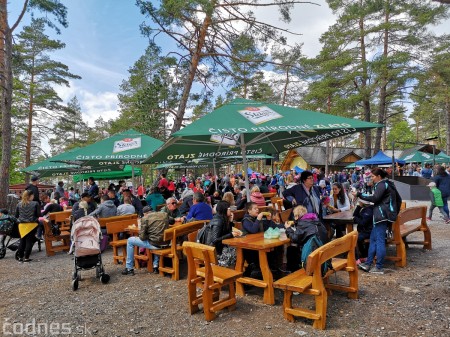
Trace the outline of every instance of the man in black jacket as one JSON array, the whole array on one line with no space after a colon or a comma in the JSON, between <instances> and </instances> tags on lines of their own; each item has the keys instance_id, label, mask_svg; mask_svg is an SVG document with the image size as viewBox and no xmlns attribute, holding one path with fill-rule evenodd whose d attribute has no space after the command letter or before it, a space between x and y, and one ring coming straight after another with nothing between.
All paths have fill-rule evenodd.
<instances>
[{"instance_id":1,"label":"man in black jacket","mask_svg":"<svg viewBox=\"0 0 450 337\"><path fill-rule=\"evenodd\" d=\"M39 202L37 203L40 205L41 205L40 196L39 190L37 186L39 182L39 177L37 176L33 176L32 175L31 182L26 188L26 190L32 191L34 198L33 196L33 201Z\"/></svg>"}]
</instances>

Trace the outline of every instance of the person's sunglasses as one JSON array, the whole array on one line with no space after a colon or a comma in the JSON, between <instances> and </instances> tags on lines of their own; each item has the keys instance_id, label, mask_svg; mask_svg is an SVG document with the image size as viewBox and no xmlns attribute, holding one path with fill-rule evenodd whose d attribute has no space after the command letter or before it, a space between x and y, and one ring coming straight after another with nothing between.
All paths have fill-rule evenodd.
<instances>
[{"instance_id":1,"label":"person's sunglasses","mask_svg":"<svg viewBox=\"0 0 450 337\"><path fill-rule=\"evenodd\" d=\"M171 205L177 205L177 202L171 202Z\"/></svg>"}]
</instances>

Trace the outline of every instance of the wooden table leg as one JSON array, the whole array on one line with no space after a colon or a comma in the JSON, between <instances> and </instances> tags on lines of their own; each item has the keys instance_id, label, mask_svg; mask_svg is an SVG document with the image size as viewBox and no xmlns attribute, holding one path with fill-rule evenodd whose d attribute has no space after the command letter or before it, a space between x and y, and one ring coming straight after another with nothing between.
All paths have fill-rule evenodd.
<instances>
[{"instance_id":1,"label":"wooden table leg","mask_svg":"<svg viewBox=\"0 0 450 337\"><path fill-rule=\"evenodd\" d=\"M267 304L272 305L275 303L274 297L273 278L271 271L269 267L267 256L267 252L265 251L260 250L259 253L259 261L262 274L263 278L263 280L266 284L264 291L263 303Z\"/></svg>"},{"instance_id":2,"label":"wooden table leg","mask_svg":"<svg viewBox=\"0 0 450 337\"><path fill-rule=\"evenodd\" d=\"M354 227L353 221L352 223L347 223L346 226L346 230L347 234L352 232Z\"/></svg>"},{"instance_id":3,"label":"wooden table leg","mask_svg":"<svg viewBox=\"0 0 450 337\"><path fill-rule=\"evenodd\" d=\"M237 246L236 251L236 261L235 270L239 272L243 272L244 263L243 250L242 248L238 248ZM240 296L244 296L244 287L242 283L238 282L236 282L236 294Z\"/></svg>"}]
</instances>

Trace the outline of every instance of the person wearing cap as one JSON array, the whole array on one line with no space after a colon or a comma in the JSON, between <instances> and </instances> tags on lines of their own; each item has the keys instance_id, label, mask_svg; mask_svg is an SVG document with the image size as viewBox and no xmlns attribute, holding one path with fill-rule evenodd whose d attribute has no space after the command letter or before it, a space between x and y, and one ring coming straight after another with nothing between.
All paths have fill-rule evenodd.
<instances>
[{"instance_id":1,"label":"person wearing cap","mask_svg":"<svg viewBox=\"0 0 450 337\"><path fill-rule=\"evenodd\" d=\"M37 186L39 182L39 177L37 176L32 176L31 181L31 183L24 189L31 191L33 195L33 201L36 201L40 206L41 204L40 195L39 190Z\"/></svg>"},{"instance_id":2,"label":"person wearing cap","mask_svg":"<svg viewBox=\"0 0 450 337\"><path fill-rule=\"evenodd\" d=\"M357 224L358 237L357 242L357 249L356 253L357 259L357 264L365 262L368 255L369 244L364 241L369 239L373 226L373 206L369 201L358 199L357 205L353 213L353 220L354 224Z\"/></svg>"},{"instance_id":3,"label":"person wearing cap","mask_svg":"<svg viewBox=\"0 0 450 337\"><path fill-rule=\"evenodd\" d=\"M444 218L445 223L449 223L450 221L444 209L444 204L441 191L436 187L436 183L435 182L431 182L427 185L430 189L430 193L429 193L431 201L430 207L429 207L427 220L430 221L432 220L432 216L433 210L437 207L443 216Z\"/></svg>"}]
</instances>

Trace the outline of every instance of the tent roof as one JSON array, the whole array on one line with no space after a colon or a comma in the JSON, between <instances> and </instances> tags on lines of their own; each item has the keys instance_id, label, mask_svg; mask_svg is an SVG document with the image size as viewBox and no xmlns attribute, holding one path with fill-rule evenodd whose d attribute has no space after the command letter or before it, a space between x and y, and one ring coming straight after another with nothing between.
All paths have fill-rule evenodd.
<instances>
[{"instance_id":1,"label":"tent roof","mask_svg":"<svg viewBox=\"0 0 450 337\"><path fill-rule=\"evenodd\" d=\"M392 163L392 157L390 157L386 155L380 150L376 155L371 158L363 160L360 160L355 163L357 165L379 165L388 164ZM395 158L395 162L402 164L404 164L404 161L396 159Z\"/></svg>"}]
</instances>

